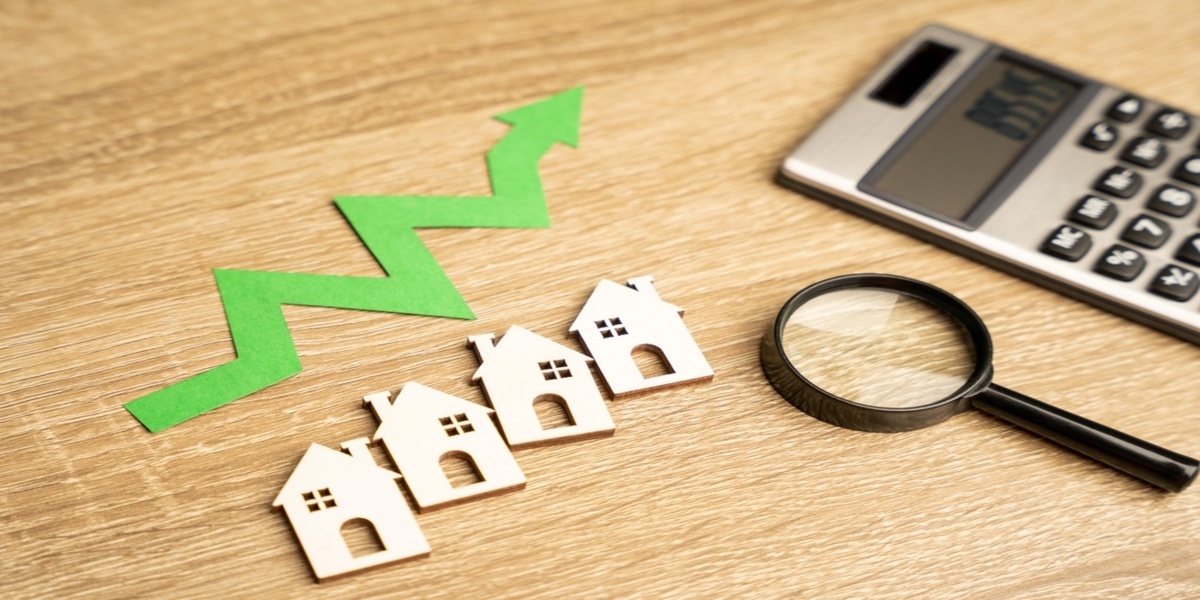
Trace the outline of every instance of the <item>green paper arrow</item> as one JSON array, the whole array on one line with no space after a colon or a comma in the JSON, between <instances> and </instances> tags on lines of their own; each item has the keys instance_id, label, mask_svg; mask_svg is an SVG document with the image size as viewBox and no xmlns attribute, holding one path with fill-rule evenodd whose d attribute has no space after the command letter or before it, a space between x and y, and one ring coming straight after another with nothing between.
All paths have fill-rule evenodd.
<instances>
[{"instance_id":1,"label":"green paper arrow","mask_svg":"<svg viewBox=\"0 0 1200 600\"><path fill-rule=\"evenodd\" d=\"M124 407L151 432L160 431L274 384L301 371L301 366L281 305L300 305L469 319L475 317L460 294L416 234L416 228L474 227L501 228L543 228L551 225L536 163L556 142L576 147L583 89L576 88L495 117L513 129L486 154L493 197L361 196L337 197L334 202L388 276L380 278L218 269L213 271L237 356L235 360L129 402Z\"/></svg>"}]
</instances>

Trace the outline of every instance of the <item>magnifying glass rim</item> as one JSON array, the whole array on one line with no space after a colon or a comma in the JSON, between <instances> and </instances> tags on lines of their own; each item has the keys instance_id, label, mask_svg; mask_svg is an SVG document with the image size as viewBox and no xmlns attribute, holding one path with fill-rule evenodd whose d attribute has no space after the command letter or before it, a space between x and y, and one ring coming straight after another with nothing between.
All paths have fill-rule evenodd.
<instances>
[{"instance_id":1,"label":"magnifying glass rim","mask_svg":"<svg viewBox=\"0 0 1200 600\"><path fill-rule=\"evenodd\" d=\"M835 425L866 431L906 431L935 424L969 407L969 398L977 394L991 382L993 347L987 328L978 315L957 297L931 284L901 276L885 274L853 274L835 277L812 284L796 293L784 304L763 340L762 357L764 371L773 387L788 401L808 414ZM895 292L933 305L961 323L975 346L975 358L973 372L956 391L937 401L912 407L891 407L873 406L852 401L830 392L806 378L788 358L783 346L783 332L789 320L798 308L814 298L835 291L848 289L877 289Z\"/></svg>"}]
</instances>

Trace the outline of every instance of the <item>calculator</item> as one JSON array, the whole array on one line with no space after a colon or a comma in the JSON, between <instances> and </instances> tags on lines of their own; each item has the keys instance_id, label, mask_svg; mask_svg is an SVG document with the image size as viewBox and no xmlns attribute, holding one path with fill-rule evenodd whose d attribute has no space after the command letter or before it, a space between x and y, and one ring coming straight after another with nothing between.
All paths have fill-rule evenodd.
<instances>
[{"instance_id":1,"label":"calculator","mask_svg":"<svg viewBox=\"0 0 1200 600\"><path fill-rule=\"evenodd\" d=\"M1193 115L945 26L928 24L903 43L783 161L777 180L784 185L1191 342L1200 344L1200 230L1196 208L1200 184L1200 145Z\"/></svg>"}]
</instances>

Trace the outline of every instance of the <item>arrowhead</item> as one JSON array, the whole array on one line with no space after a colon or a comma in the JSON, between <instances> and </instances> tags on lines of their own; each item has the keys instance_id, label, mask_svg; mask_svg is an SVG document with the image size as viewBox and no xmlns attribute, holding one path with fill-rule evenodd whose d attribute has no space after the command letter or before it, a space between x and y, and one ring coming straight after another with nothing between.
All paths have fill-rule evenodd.
<instances>
[{"instance_id":1,"label":"arrowhead","mask_svg":"<svg viewBox=\"0 0 1200 600\"><path fill-rule=\"evenodd\" d=\"M577 147L578 141L580 116L583 92L583 87L575 87L542 100L496 116L497 120L515 126L524 126L528 134L538 132L541 137L563 143L572 147Z\"/></svg>"}]
</instances>

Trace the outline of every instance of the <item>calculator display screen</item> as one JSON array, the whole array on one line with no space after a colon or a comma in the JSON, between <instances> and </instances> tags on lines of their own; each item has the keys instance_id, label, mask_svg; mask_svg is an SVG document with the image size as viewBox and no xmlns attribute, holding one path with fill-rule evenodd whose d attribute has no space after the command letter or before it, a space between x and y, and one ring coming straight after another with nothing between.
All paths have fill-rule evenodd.
<instances>
[{"instance_id":1,"label":"calculator display screen","mask_svg":"<svg viewBox=\"0 0 1200 600\"><path fill-rule=\"evenodd\" d=\"M1002 56L987 66L946 105L871 184L875 189L946 219L963 220L1037 136L1080 89L1080 85Z\"/></svg>"}]
</instances>

